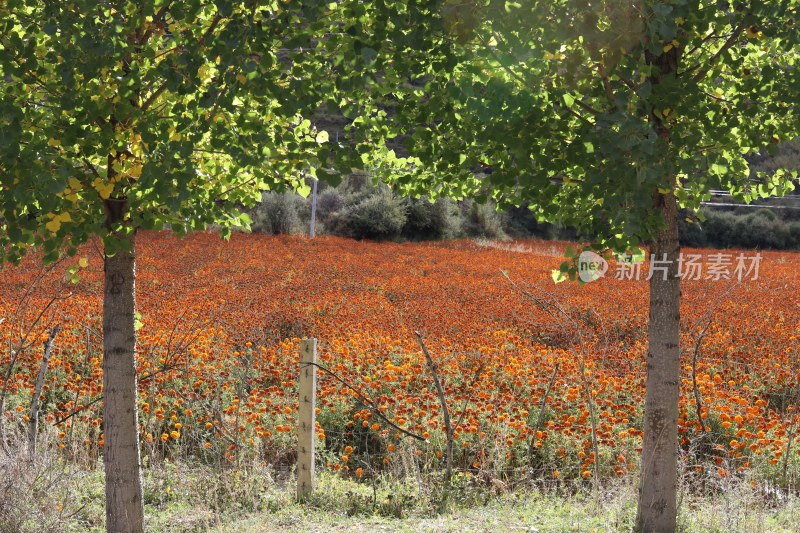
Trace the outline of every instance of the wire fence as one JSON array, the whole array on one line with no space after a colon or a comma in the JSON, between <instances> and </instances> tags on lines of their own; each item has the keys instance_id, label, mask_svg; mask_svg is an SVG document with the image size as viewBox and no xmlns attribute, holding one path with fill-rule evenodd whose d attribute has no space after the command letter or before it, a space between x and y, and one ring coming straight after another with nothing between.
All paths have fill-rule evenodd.
<instances>
[{"instance_id":1,"label":"wire fence","mask_svg":"<svg viewBox=\"0 0 800 533\"><path fill-rule=\"evenodd\" d=\"M623 411L612 397L595 397L597 426L587 423L586 398L578 391L570 402L554 399L565 389L580 389L579 375L560 376L548 402L544 402L544 422L539 428L526 415L524 424L513 424L513 417L503 416L509 411L540 412L545 383L540 380L538 392L515 400L514 405L499 406L501 414L482 418L475 426L473 417L467 419L470 426L457 433L457 463L465 472L487 472L496 478L518 479L522 476L587 477L594 474L593 464L601 463L606 475L626 475L636 466L641 448L641 402L631 402L625 391L617 396L627 401ZM791 388L782 392L771 392L767 395L760 391L738 389L734 384L710 381L707 375L701 377L711 393L723 393L724 405L717 398L701 400L699 417L691 390L683 390L686 401L681 407L679 437L685 467L698 473L712 471L721 478L759 466L777 474L773 467L783 467L783 473L796 477L798 461L788 453L797 446L796 432L798 391ZM397 432L387 430L382 422L369 419L360 423L362 430L340 431L322 426L327 444L320 453L330 461L330 448L347 450L349 444L357 453L368 446L372 438L398 438ZM425 468L436 470L442 469L442 428L437 424L438 438L432 438L423 424L414 424L413 429L428 437L424 443L413 442L413 450ZM602 369L594 380L645 380L645 371ZM747 417L729 413L731 394L747 400L736 404L752 410ZM600 444L600 457L594 461L589 440L595 430ZM353 455L343 452L344 459L332 464L348 472ZM456 410L451 414L456 418L475 413L473 406ZM357 412L352 427L358 428L363 409ZM691 380L691 372L685 370L681 375L685 384ZM436 418L440 411L434 407L429 419ZM391 452L385 451L384 459L394 461Z\"/></svg>"}]
</instances>

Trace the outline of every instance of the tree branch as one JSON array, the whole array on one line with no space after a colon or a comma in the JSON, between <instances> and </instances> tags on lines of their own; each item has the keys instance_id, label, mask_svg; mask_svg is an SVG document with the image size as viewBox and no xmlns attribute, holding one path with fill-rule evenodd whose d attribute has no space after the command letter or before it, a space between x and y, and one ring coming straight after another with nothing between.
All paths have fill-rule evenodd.
<instances>
[{"instance_id":1,"label":"tree branch","mask_svg":"<svg viewBox=\"0 0 800 533\"><path fill-rule=\"evenodd\" d=\"M141 106L141 111L146 111L156 100L159 96L163 93L167 86L167 82L163 81L161 85L153 92Z\"/></svg>"},{"instance_id":2,"label":"tree branch","mask_svg":"<svg viewBox=\"0 0 800 533\"><path fill-rule=\"evenodd\" d=\"M365 403L370 410L387 424L402 433L408 436L424 442L427 440L424 437L404 429L391 421L375 406L374 402L331 370L317 363L309 362L304 363L313 366L333 377L336 381L353 391L360 400Z\"/></svg>"},{"instance_id":3,"label":"tree branch","mask_svg":"<svg viewBox=\"0 0 800 533\"><path fill-rule=\"evenodd\" d=\"M43 356L35 384L29 411L28 448L30 458L33 459L35 455L38 430L39 408L41 392L44 385L44 381L53 349L55 338L61 330L61 325L56 325L51 330L45 344Z\"/></svg>"},{"instance_id":4,"label":"tree branch","mask_svg":"<svg viewBox=\"0 0 800 533\"><path fill-rule=\"evenodd\" d=\"M609 80L604 66L601 60L597 63L598 73L600 76L604 90L609 101L612 107L616 108L616 100Z\"/></svg>"},{"instance_id":5,"label":"tree branch","mask_svg":"<svg viewBox=\"0 0 800 533\"><path fill-rule=\"evenodd\" d=\"M547 387L541 399L539 411L536 424L533 429L533 435L530 442L528 453L529 458L533 457L533 452L535 447L536 437L536 433L542 425L547 399L551 391L555 381L560 364L560 362L556 362L552 375Z\"/></svg>"},{"instance_id":6,"label":"tree branch","mask_svg":"<svg viewBox=\"0 0 800 533\"><path fill-rule=\"evenodd\" d=\"M445 483L448 487L452 476L453 444L453 428L451 423L449 410L445 394L438 375L437 366L434 362L419 332L414 332L426 358L428 366L431 371L442 409L446 434L446 466Z\"/></svg>"},{"instance_id":7,"label":"tree branch","mask_svg":"<svg viewBox=\"0 0 800 533\"><path fill-rule=\"evenodd\" d=\"M702 403L698 385L697 382L697 360L700 348L700 347L708 329L712 323L712 317L709 317L708 321L697 339L694 350L692 360L692 381L695 400L695 404L697 413L697 417L700 423L702 432L706 433L707 430L701 414L702 408Z\"/></svg>"},{"instance_id":8,"label":"tree branch","mask_svg":"<svg viewBox=\"0 0 800 533\"><path fill-rule=\"evenodd\" d=\"M222 18L222 16L217 13L209 26L199 40L197 45L203 45L207 37L215 30Z\"/></svg>"},{"instance_id":9,"label":"tree branch","mask_svg":"<svg viewBox=\"0 0 800 533\"><path fill-rule=\"evenodd\" d=\"M580 99L576 99L575 102L578 105L583 109L591 113L596 116L600 116L601 112L592 107L584 102L584 101Z\"/></svg>"},{"instance_id":10,"label":"tree branch","mask_svg":"<svg viewBox=\"0 0 800 533\"><path fill-rule=\"evenodd\" d=\"M744 30L746 26L746 22L742 20L719 50L709 59L706 67L702 69L694 76L693 81L697 82L704 78L711 69L716 61L720 56L734 45L740 35ZM689 70L689 71L694 70L694 68Z\"/></svg>"},{"instance_id":11,"label":"tree branch","mask_svg":"<svg viewBox=\"0 0 800 533\"><path fill-rule=\"evenodd\" d=\"M140 45L145 44L149 39L153 32L153 28L157 26L157 24L161 23L163 24L162 20L167 11L171 6L173 0L168 0L154 16L153 19L153 23L145 32L140 40Z\"/></svg>"}]
</instances>

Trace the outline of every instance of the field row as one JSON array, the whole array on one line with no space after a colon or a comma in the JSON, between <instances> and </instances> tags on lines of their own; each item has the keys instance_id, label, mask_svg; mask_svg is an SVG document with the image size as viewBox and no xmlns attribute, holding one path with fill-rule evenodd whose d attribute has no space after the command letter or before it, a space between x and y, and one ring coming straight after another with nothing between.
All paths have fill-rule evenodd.
<instances>
[{"instance_id":1,"label":"field row","mask_svg":"<svg viewBox=\"0 0 800 533\"><path fill-rule=\"evenodd\" d=\"M321 363L343 381L321 372L318 406L319 453L323 464L358 477L441 468L444 438L442 413L430 373L414 333L419 330L438 365L454 421L457 465L464 470L510 480L532 475L553 480L626 475L638 463L644 386L647 303L647 280L605 278L581 287L573 283L553 284L549 273L561 263L566 243L526 242L489 246L467 241L431 244L368 243L339 239L235 235L228 244L207 233L179 241L163 233L144 233L139 238L138 290L141 436L146 457L196 456L205 461L241 461L251 457L288 470L294 462L299 341L306 336L319 338ZM687 472L707 473L717 479L752 469L773 480L798 469L796 429L800 373L796 254L763 252L758 279L693 279L683 282L683 380L680 431ZM102 393L100 318L102 261L89 245L78 254L45 272L33 261L0 271L0 326L4 363L37 316L45 310L7 383L5 429L23 427L49 326L61 324L46 380L42 408L55 443L70 457L97 457L103 437L98 398ZM403 436L375 413L375 409L395 425L426 439L426 443ZM555 302L570 318L528 297ZM68 268L78 267L79 282L68 281ZM706 257L716 252L692 251Z\"/></svg>"}]
</instances>

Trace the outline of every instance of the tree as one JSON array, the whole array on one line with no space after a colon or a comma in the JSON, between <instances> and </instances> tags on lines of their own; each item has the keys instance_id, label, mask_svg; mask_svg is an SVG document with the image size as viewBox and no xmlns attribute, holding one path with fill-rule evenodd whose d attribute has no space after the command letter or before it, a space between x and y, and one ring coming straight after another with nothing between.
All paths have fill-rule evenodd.
<instances>
[{"instance_id":1,"label":"tree","mask_svg":"<svg viewBox=\"0 0 800 533\"><path fill-rule=\"evenodd\" d=\"M644 431L637 527L640 531L674 531L676 526L677 440L680 379L680 304L678 206L697 210L713 189L726 189L739 201L791 191L796 174L777 172L750 178L745 156L798 135L800 36L795 25L800 5L796 0L770 2L710 0L610 0L588 3L575 0L539 1L445 0L440 8L422 3L398 3L374 9L373 16L380 19L386 9L395 9L390 26L361 26L354 33L369 53L378 81L391 80L372 93L392 110L391 119L372 111L359 123L389 137L403 133L410 157L404 161L385 156L369 160L406 192L492 198L502 204L531 203L542 220L563 222L592 237L592 249L624 251L649 243L654 273L651 279ZM576 257L562 265L559 275L576 279ZM395 36L397 27L406 29L402 37Z\"/></svg>"},{"instance_id":2,"label":"tree","mask_svg":"<svg viewBox=\"0 0 800 533\"><path fill-rule=\"evenodd\" d=\"M308 117L328 95L331 76L319 54L325 51L324 37L335 4L316 2L175 1L47 2L20 0L0 4L0 260L18 261L30 249L41 249L45 262L76 253L79 246L95 236L103 246L105 278L103 317L104 347L104 408L103 419L107 525L108 531L143 531L143 511L137 418L135 296L136 230L170 227L178 236L216 223L227 236L232 226L248 224L237 208L255 203L267 188L302 188L300 176L326 161L327 132L314 130Z\"/></svg>"}]
</instances>

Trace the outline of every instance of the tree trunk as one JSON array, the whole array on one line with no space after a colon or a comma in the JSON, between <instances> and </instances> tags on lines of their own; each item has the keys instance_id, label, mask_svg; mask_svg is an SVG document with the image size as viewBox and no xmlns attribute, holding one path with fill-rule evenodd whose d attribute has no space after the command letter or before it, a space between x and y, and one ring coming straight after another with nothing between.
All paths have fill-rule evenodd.
<instances>
[{"instance_id":1,"label":"tree trunk","mask_svg":"<svg viewBox=\"0 0 800 533\"><path fill-rule=\"evenodd\" d=\"M106 488L106 528L108 532L122 532L131 533L142 532L144 517L138 434L136 362L135 303L135 260L134 237L130 236L130 251L119 251L112 257L105 256L105 277L103 323L104 355L103 367L104 407L103 419L105 480Z\"/></svg>"},{"instance_id":2,"label":"tree trunk","mask_svg":"<svg viewBox=\"0 0 800 533\"><path fill-rule=\"evenodd\" d=\"M48 339L45 344L43 356L31 401L29 416L28 443L29 460L35 460L38 431L38 426L39 404L44 382L54 345L55 338L61 329L61 325L56 325L51 330ZM4 412L0 409L0 413Z\"/></svg>"},{"instance_id":3,"label":"tree trunk","mask_svg":"<svg viewBox=\"0 0 800 533\"><path fill-rule=\"evenodd\" d=\"M680 331L680 279L678 275L679 246L677 222L677 204L674 195L655 193L656 208L662 213L666 226L657 236L651 247L650 309L648 332L647 372L644 420L644 434L636 527L637 532L674 532L676 528L677 502L678 417L679 413L680 367L679 335Z\"/></svg>"}]
</instances>

